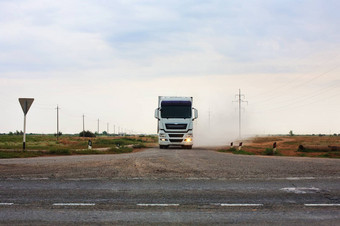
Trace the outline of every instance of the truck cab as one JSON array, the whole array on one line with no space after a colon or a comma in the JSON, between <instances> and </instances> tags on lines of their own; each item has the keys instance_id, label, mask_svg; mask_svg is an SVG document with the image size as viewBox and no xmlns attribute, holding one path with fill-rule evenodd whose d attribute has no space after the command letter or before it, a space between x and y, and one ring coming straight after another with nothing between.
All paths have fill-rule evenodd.
<instances>
[{"instance_id":1,"label":"truck cab","mask_svg":"<svg viewBox=\"0 0 340 226\"><path fill-rule=\"evenodd\" d=\"M158 124L157 128L159 145L160 148L167 148L170 146L181 146L182 148L186 148L191 149L193 144L193 122L198 116L198 111L192 107L193 101L193 97L170 97L160 96L158 102L158 107L155 111L155 118L158 120Z\"/></svg>"}]
</instances>

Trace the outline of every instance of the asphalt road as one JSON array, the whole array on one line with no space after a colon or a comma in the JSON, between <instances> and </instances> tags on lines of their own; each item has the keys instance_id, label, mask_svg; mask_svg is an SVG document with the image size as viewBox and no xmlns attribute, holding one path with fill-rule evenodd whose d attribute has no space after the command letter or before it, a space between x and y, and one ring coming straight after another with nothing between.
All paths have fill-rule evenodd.
<instances>
[{"instance_id":1,"label":"asphalt road","mask_svg":"<svg viewBox=\"0 0 340 226\"><path fill-rule=\"evenodd\" d=\"M242 156L220 153L203 149L184 150L178 149L161 150L155 148L132 154L117 155L75 156L0 160L0 224L7 225L19 224L46 225L89 224L152 224L156 225L165 224L244 224L261 225L265 224L298 225L304 224L319 225L340 225L340 160L334 159Z\"/></svg>"}]
</instances>

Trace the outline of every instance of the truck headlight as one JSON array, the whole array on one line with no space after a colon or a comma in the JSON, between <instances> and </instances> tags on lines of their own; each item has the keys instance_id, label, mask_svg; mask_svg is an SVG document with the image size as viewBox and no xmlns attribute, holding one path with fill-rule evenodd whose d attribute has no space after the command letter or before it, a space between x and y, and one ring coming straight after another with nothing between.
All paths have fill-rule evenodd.
<instances>
[{"instance_id":1,"label":"truck headlight","mask_svg":"<svg viewBox=\"0 0 340 226\"><path fill-rule=\"evenodd\" d=\"M189 133L185 135L185 137L184 141L187 142L192 142L192 140L193 134L191 133Z\"/></svg>"},{"instance_id":2,"label":"truck headlight","mask_svg":"<svg viewBox=\"0 0 340 226\"><path fill-rule=\"evenodd\" d=\"M161 138L165 138L166 136L166 134L162 133L160 133L159 136Z\"/></svg>"}]
</instances>

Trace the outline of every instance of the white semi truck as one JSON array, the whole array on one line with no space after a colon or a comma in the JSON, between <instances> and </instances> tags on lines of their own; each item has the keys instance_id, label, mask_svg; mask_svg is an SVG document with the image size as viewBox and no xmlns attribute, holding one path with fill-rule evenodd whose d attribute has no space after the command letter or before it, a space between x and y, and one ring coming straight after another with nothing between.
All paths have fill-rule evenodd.
<instances>
[{"instance_id":1,"label":"white semi truck","mask_svg":"<svg viewBox=\"0 0 340 226\"><path fill-rule=\"evenodd\" d=\"M193 122L198 116L198 111L192 107L193 101L193 97L179 97L159 96L158 101L158 107L155 111L155 117L158 121L158 126L157 130L158 134L159 146L161 148L168 148L170 145L175 146L181 146L182 148L186 148L191 149L193 144Z\"/></svg>"}]
</instances>

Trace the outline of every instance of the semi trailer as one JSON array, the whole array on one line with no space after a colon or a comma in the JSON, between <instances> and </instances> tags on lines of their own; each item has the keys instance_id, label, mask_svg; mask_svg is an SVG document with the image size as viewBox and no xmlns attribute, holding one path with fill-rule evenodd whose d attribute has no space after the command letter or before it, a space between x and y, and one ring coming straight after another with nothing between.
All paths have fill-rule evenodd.
<instances>
[{"instance_id":1,"label":"semi trailer","mask_svg":"<svg viewBox=\"0 0 340 226\"><path fill-rule=\"evenodd\" d=\"M170 146L181 146L182 148L186 148L191 149L193 144L193 121L198 118L198 110L192 107L193 103L193 97L181 97L159 96L158 101L158 107L155 111L155 118L158 120L157 129L159 145L160 148L167 148Z\"/></svg>"}]
</instances>

